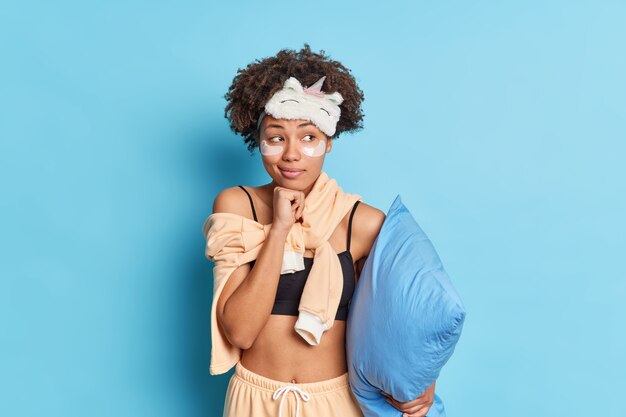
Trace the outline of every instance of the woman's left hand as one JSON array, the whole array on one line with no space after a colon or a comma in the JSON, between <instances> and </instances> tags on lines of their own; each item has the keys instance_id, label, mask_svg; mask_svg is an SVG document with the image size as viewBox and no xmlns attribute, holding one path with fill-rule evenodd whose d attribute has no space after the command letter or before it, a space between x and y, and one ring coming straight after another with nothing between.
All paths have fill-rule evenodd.
<instances>
[{"instance_id":1,"label":"woman's left hand","mask_svg":"<svg viewBox=\"0 0 626 417\"><path fill-rule=\"evenodd\" d=\"M414 400L407 402L399 402L392 398L389 394L382 392L382 394L386 396L389 403L397 409L403 412L403 417L424 417L434 402L434 394L436 381L434 381L421 395Z\"/></svg>"}]
</instances>

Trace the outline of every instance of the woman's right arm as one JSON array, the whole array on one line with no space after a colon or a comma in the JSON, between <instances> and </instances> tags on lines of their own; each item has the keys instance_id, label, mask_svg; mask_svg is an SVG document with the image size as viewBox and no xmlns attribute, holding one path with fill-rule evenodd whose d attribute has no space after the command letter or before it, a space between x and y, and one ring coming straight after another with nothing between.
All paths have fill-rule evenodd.
<instances>
[{"instance_id":1,"label":"woman's right arm","mask_svg":"<svg viewBox=\"0 0 626 417\"><path fill-rule=\"evenodd\" d=\"M275 220L256 258L254 267L250 268L250 263L243 264L234 270L224 286L216 307L217 311L217 318L225 332L226 337L233 345L245 350L250 348L270 317L277 290L283 258L285 241L290 229L288 222L277 222L275 213ZM244 215L242 208L249 206L242 196L246 197L238 187L233 187L220 192L214 201L213 212L227 212ZM302 214L300 209L297 214Z\"/></svg>"}]
</instances>

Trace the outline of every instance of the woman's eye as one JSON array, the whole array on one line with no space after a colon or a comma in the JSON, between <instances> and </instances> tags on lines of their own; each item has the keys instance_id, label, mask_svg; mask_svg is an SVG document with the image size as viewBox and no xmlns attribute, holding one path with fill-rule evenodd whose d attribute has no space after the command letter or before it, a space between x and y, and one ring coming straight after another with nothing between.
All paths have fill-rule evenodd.
<instances>
[{"instance_id":1,"label":"woman's eye","mask_svg":"<svg viewBox=\"0 0 626 417\"><path fill-rule=\"evenodd\" d=\"M277 142L273 139L283 139L277 136L275 137L273 137L269 139L271 143L272 142Z\"/></svg>"},{"instance_id":2,"label":"woman's eye","mask_svg":"<svg viewBox=\"0 0 626 417\"><path fill-rule=\"evenodd\" d=\"M306 135L305 138L310 137L311 139L310 138L309 142L315 140L315 136L311 135Z\"/></svg>"}]
</instances>

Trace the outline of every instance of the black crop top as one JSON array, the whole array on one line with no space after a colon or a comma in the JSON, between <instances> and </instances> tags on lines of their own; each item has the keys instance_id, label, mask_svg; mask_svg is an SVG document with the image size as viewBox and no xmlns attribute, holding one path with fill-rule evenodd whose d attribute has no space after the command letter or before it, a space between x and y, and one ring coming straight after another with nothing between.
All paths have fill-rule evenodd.
<instances>
[{"instance_id":1,"label":"black crop top","mask_svg":"<svg viewBox=\"0 0 626 417\"><path fill-rule=\"evenodd\" d=\"M304 257L304 263L305 269L291 273L280 274L278 287L273 308L271 314L280 315L286 315L299 316L298 308L305 284L313 263L313 257ZM341 297L335 320L347 320L349 305L356 285L355 278L355 273L352 256L350 252L351 228L352 218L359 201L356 201L352 209L349 220L347 239L347 250L337 254L343 271L343 288ZM251 204L254 220L258 222L252 198L249 193L243 186L239 185L247 194ZM250 265L253 266L255 261L253 260Z\"/></svg>"}]
</instances>

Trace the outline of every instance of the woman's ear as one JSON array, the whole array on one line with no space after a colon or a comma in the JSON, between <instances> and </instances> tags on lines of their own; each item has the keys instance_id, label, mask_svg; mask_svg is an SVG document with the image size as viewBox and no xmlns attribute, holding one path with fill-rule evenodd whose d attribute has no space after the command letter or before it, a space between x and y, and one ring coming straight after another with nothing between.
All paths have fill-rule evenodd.
<instances>
[{"instance_id":1,"label":"woman's ear","mask_svg":"<svg viewBox=\"0 0 626 417\"><path fill-rule=\"evenodd\" d=\"M326 153L329 153L331 151L333 142L333 138L331 137L326 136L327 140L326 147Z\"/></svg>"}]
</instances>

